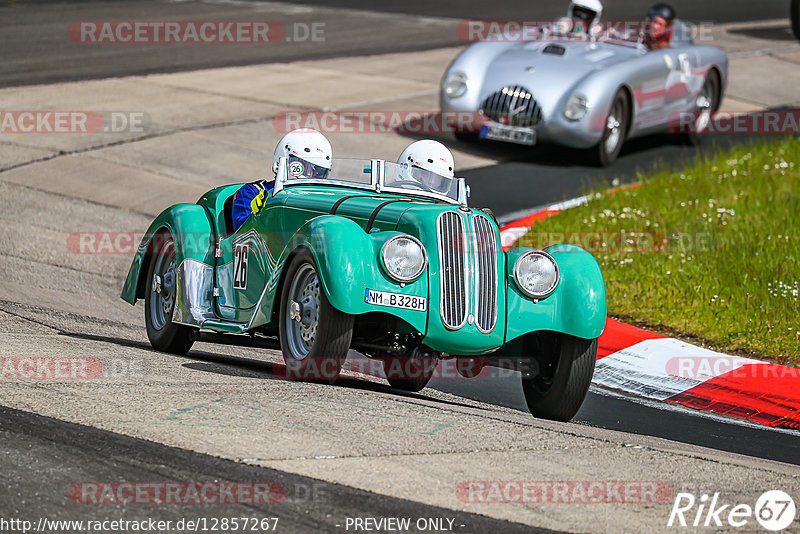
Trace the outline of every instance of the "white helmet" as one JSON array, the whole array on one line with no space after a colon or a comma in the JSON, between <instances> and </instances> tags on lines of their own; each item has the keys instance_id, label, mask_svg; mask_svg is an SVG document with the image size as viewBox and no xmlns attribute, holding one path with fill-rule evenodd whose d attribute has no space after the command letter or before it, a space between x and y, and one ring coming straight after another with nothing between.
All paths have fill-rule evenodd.
<instances>
[{"instance_id":1,"label":"white helmet","mask_svg":"<svg viewBox=\"0 0 800 534\"><path fill-rule=\"evenodd\" d=\"M591 24L597 23L601 18L603 10L603 5L600 0L572 0L569 7L568 13L568 17L573 20L577 20Z\"/></svg>"},{"instance_id":2,"label":"white helmet","mask_svg":"<svg viewBox=\"0 0 800 534\"><path fill-rule=\"evenodd\" d=\"M284 157L288 158L289 172L294 178L327 178L332 163L332 148L330 143L324 135L313 129L305 128L291 131L281 139L275 149L273 156L273 172L278 173L279 158Z\"/></svg>"},{"instance_id":3,"label":"white helmet","mask_svg":"<svg viewBox=\"0 0 800 534\"><path fill-rule=\"evenodd\" d=\"M413 179L441 193L447 193L451 186L451 181L454 176L454 159L451 153L442 143L432 140L420 140L409 145L401 154L397 162L401 167L400 173L405 179Z\"/></svg>"}]
</instances>

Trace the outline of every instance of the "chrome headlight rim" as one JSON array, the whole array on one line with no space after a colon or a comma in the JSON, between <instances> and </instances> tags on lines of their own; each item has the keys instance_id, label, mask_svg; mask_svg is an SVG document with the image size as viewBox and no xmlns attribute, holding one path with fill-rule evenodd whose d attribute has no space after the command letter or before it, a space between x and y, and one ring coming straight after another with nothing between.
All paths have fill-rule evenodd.
<instances>
[{"instance_id":1,"label":"chrome headlight rim","mask_svg":"<svg viewBox=\"0 0 800 534\"><path fill-rule=\"evenodd\" d=\"M525 252L517 258L514 268L514 278L517 285L523 293L536 299L540 299L550 295L554 292L560 282L560 270L558 264L553 256L543 250L533 249ZM545 291L541 292L533 292L524 287L520 280L519 272L519 268L523 260L527 257L533 255L543 256L551 262L555 270L555 275L554 280L550 287Z\"/></svg>"},{"instance_id":2,"label":"chrome headlight rim","mask_svg":"<svg viewBox=\"0 0 800 534\"><path fill-rule=\"evenodd\" d=\"M462 97L468 91L468 77L463 73L459 71L453 71L446 74L442 84L442 91L447 98L454 99ZM452 92L449 90L451 83L456 81L460 83L460 84L458 89Z\"/></svg>"},{"instance_id":3,"label":"chrome headlight rim","mask_svg":"<svg viewBox=\"0 0 800 534\"><path fill-rule=\"evenodd\" d=\"M568 98L565 104L563 113L565 118L570 121L575 122L582 120L587 115L590 108L591 107L587 98L583 95L579 93L575 93ZM576 114L571 112L573 104L578 104L579 111Z\"/></svg>"},{"instance_id":4,"label":"chrome headlight rim","mask_svg":"<svg viewBox=\"0 0 800 534\"><path fill-rule=\"evenodd\" d=\"M386 240L382 246L381 251L381 258L384 271L393 279L402 283L407 283L417 280L425 271L428 265L428 258L426 249L420 240L409 234L397 234ZM399 239L407 239L413 242L419 247L422 252L423 260L420 268L413 276L407 277L402 277L392 272L387 263L386 253L388 245Z\"/></svg>"}]
</instances>

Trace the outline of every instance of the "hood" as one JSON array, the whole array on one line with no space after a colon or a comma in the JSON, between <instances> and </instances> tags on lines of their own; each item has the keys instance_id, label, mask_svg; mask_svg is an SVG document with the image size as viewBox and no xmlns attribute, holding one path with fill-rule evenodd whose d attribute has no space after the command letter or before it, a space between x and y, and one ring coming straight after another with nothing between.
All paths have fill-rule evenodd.
<instances>
[{"instance_id":1,"label":"hood","mask_svg":"<svg viewBox=\"0 0 800 534\"><path fill-rule=\"evenodd\" d=\"M521 85L528 89L546 113L554 107L569 94L571 88L594 72L639 56L639 52L635 48L599 42L594 43L580 42L528 42L516 44L497 57L487 69L480 95L480 103L489 95L507 86Z\"/></svg>"}]
</instances>

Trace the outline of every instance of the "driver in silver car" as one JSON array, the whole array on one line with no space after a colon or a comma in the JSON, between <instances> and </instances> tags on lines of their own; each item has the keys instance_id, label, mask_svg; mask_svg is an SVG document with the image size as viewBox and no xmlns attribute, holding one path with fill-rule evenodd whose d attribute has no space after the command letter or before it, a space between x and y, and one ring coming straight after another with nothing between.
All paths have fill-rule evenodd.
<instances>
[{"instance_id":1,"label":"driver in silver car","mask_svg":"<svg viewBox=\"0 0 800 534\"><path fill-rule=\"evenodd\" d=\"M645 46L650 50L656 50L670 48L675 26L676 13L672 6L664 3L658 3L651 7L647 14L647 20L648 26L644 42Z\"/></svg>"},{"instance_id":2,"label":"driver in silver car","mask_svg":"<svg viewBox=\"0 0 800 534\"><path fill-rule=\"evenodd\" d=\"M603 11L603 6L600 0L572 0L569 7L567 16L576 24L580 24L584 32L589 32L591 26L599 22Z\"/></svg>"}]
</instances>

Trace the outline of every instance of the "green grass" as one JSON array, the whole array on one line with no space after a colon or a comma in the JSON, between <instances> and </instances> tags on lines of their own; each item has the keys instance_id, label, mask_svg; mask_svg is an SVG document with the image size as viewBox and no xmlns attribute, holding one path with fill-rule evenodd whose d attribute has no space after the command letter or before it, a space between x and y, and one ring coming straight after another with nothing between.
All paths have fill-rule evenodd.
<instances>
[{"instance_id":1,"label":"green grass","mask_svg":"<svg viewBox=\"0 0 800 534\"><path fill-rule=\"evenodd\" d=\"M606 281L609 314L688 336L696 336L723 351L748 354L783 363L800 365L800 142L789 137L783 141L734 150L703 159L685 169L639 177L641 187L610 193L593 192L589 204L565 211L537 225L521 241L521 245L542 246L558 241L575 243L591 250L600 264Z\"/></svg>"}]
</instances>

